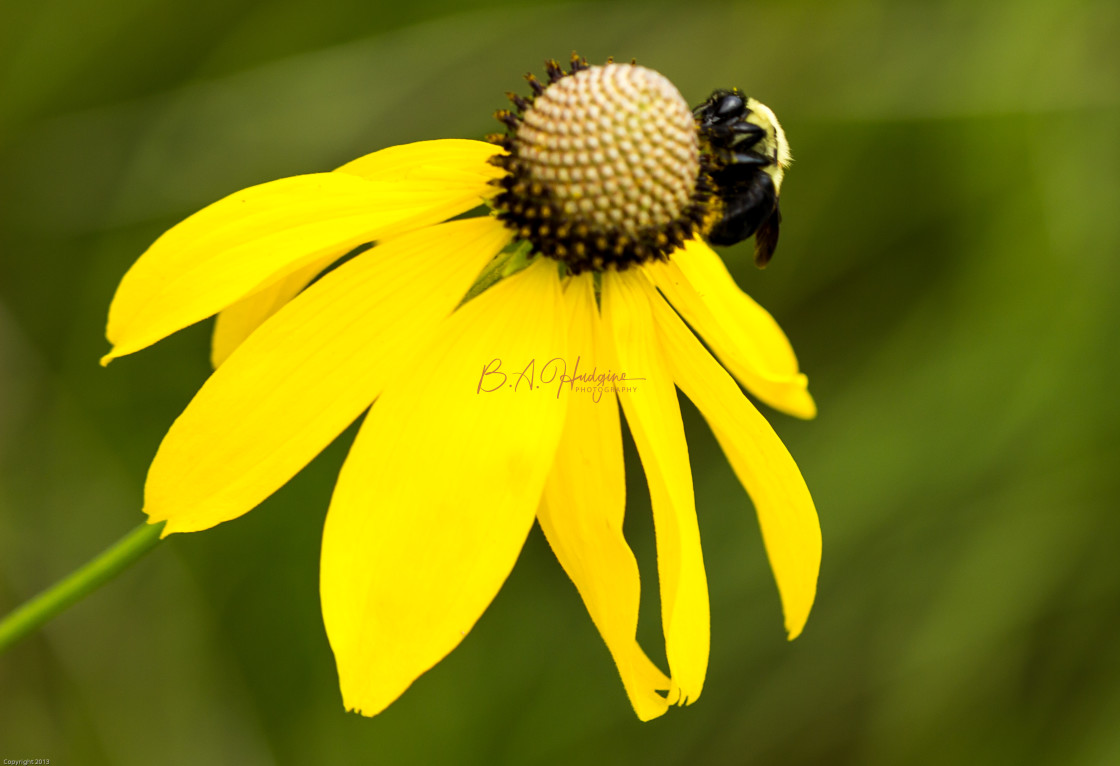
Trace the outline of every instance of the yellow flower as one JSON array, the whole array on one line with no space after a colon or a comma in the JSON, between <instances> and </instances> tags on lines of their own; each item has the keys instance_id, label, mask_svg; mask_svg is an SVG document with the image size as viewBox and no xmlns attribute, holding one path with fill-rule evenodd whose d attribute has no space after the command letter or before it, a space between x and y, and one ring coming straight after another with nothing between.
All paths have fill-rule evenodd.
<instances>
[{"instance_id":1,"label":"yellow flower","mask_svg":"<svg viewBox=\"0 0 1120 766\"><path fill-rule=\"evenodd\" d=\"M815 595L821 536L814 506L795 462L731 375L769 405L802 418L816 413L790 345L770 315L741 291L701 235L719 220L732 220L733 194L720 185L720 138L702 131L675 89L657 73L629 64L593 68L575 58L569 75L550 62L548 87L531 79L536 99L514 98L518 113L498 113L512 131L492 144L463 140L430 141L384 149L328 172L283 179L239 191L191 216L161 236L124 276L109 311L107 363L216 313L211 376L168 432L149 470L143 510L168 533L202 530L242 515L276 491L369 407L337 483L326 520L321 557L321 605L346 707L371 716L381 711L464 639L509 574L535 519L579 591L615 662L635 712L645 721L698 697L705 679L709 647L709 606L689 461L676 390L678 386L705 416L757 511L791 640L802 631ZM639 570L622 532L625 501L620 402L645 468L652 500L668 676L649 660L637 642ZM774 120L760 149L771 147L774 215L785 140ZM487 201L496 215L454 219ZM342 256L371 241L377 244L325 273ZM685 321L705 340L720 361L708 354Z\"/></svg>"}]
</instances>

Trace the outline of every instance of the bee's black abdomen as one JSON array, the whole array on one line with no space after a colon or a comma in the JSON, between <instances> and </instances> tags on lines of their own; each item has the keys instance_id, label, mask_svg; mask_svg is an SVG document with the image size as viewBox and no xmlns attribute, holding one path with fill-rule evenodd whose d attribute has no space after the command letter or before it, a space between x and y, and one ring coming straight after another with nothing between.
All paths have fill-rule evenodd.
<instances>
[{"instance_id":1,"label":"bee's black abdomen","mask_svg":"<svg viewBox=\"0 0 1120 766\"><path fill-rule=\"evenodd\" d=\"M721 217L708 234L709 241L714 245L727 246L743 241L756 233L761 225L773 214L777 207L777 197L770 177L766 174L755 170L748 183L736 184L732 189L721 188L721 196L724 206Z\"/></svg>"}]
</instances>

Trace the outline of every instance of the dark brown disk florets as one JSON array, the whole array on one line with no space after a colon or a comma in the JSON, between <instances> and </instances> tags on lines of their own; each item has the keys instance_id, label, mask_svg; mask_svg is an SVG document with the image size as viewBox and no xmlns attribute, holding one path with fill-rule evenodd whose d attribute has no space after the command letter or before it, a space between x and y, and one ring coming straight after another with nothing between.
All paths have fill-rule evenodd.
<instances>
[{"instance_id":1,"label":"dark brown disk florets","mask_svg":"<svg viewBox=\"0 0 1120 766\"><path fill-rule=\"evenodd\" d=\"M527 98L507 93L515 110L501 110L495 115L509 130L487 138L509 152L492 160L508 173L495 182L502 188L492 201L500 219L533 247L531 251L564 262L572 272L624 268L656 258L663 259L699 229L705 216L710 191L692 112L675 87L659 73L630 63L590 67L586 61L574 55L568 73L554 61L547 62L548 85L527 74L533 94Z\"/></svg>"}]
</instances>

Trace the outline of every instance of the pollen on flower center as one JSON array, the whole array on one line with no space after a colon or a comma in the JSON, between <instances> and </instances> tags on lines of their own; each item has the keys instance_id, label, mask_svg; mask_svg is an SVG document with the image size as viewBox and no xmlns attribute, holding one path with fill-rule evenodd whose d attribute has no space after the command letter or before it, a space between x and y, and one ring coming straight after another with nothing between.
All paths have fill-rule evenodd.
<instances>
[{"instance_id":1,"label":"pollen on flower center","mask_svg":"<svg viewBox=\"0 0 1120 766\"><path fill-rule=\"evenodd\" d=\"M498 181L503 190L493 199L499 218L531 244L533 251L566 263L575 274L588 269L623 268L655 258L663 258L692 234L703 218L708 193L694 118L682 95L662 74L631 63L588 67L585 61L573 56L571 71L566 74L554 61L547 64L550 82L547 88L529 76L535 95L530 99L509 95L518 111L500 111L497 116L511 129L509 134L489 137L510 151L496 160L509 173Z\"/></svg>"}]
</instances>

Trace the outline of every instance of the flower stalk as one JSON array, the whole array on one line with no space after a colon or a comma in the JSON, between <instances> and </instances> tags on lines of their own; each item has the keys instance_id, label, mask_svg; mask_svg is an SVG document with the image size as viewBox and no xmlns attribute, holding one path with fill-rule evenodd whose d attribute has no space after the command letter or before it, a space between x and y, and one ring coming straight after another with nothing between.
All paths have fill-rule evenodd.
<instances>
[{"instance_id":1,"label":"flower stalk","mask_svg":"<svg viewBox=\"0 0 1120 766\"><path fill-rule=\"evenodd\" d=\"M142 523L92 560L49 588L23 604L0 620L0 653L35 631L59 614L115 577L153 548L159 541L163 523L154 525Z\"/></svg>"}]
</instances>

